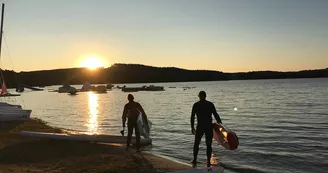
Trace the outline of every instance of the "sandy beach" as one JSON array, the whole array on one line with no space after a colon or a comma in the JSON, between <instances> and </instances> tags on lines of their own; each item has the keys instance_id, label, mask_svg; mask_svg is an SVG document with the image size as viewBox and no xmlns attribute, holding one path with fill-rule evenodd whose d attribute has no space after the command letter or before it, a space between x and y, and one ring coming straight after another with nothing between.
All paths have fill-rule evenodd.
<instances>
[{"instance_id":1,"label":"sandy beach","mask_svg":"<svg viewBox=\"0 0 328 173\"><path fill-rule=\"evenodd\" d=\"M20 122L0 123L0 173L38 173L44 172L51 173L68 172L72 173L91 172L114 173L124 172L135 173L162 173L170 171L190 169L190 166L183 164L147 153L137 153L132 149L125 151L124 146L120 145L99 143L82 142L39 139L21 136L19 132L23 130L44 132L59 133L64 130L49 126L41 120L35 119Z\"/></svg>"}]
</instances>

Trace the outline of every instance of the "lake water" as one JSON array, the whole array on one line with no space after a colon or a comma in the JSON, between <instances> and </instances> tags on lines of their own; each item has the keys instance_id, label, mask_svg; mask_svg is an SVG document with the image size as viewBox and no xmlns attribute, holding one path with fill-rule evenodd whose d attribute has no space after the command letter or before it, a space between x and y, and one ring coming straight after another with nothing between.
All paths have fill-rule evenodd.
<instances>
[{"instance_id":1,"label":"lake water","mask_svg":"<svg viewBox=\"0 0 328 173\"><path fill-rule=\"evenodd\" d=\"M165 87L167 91L159 92L141 92L133 93L136 101L141 103L153 124L152 134L153 144L149 151L174 158L186 162L192 161L192 149L194 137L190 131L190 118L191 108L194 102L198 101L197 93L201 90L205 90L208 96L207 98L214 103L224 124L238 134L240 144L237 150L230 151L218 146L213 141L213 152L218 160L225 168L225 172L257 172L276 173L280 172L303 173L326 172L328 167L328 79L299 79L228 81L210 82L171 83L157 84ZM11 98L2 98L0 101L22 104L26 108L33 109L31 116L41 118L54 126L89 133L120 135L122 114L127 95L119 90L112 90L105 94L94 94L90 92L80 93L75 96L44 91L40 92L25 91L21 97ZM199 160L205 163L205 143L203 138L200 148ZM194 86L197 88L182 90L183 86ZM130 86L140 86L149 84L131 84ZM45 89L57 89L58 85ZM178 88L167 88L171 86Z\"/></svg>"}]
</instances>

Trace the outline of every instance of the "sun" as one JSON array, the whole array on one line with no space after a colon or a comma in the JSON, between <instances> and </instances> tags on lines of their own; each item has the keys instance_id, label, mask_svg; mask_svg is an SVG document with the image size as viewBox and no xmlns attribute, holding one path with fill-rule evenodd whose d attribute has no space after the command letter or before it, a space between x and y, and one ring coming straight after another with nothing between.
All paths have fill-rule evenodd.
<instances>
[{"instance_id":1,"label":"sun","mask_svg":"<svg viewBox=\"0 0 328 173\"><path fill-rule=\"evenodd\" d=\"M104 63L100 60L99 59L99 58L92 56L94 57L88 57L81 62L81 66L84 67L86 67L92 70L100 67L104 67Z\"/></svg>"}]
</instances>

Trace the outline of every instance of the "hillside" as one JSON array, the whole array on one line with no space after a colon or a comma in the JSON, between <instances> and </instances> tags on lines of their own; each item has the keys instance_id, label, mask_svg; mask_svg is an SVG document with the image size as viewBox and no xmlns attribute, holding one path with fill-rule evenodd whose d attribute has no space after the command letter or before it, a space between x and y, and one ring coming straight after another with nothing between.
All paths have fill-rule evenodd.
<instances>
[{"instance_id":1,"label":"hillside","mask_svg":"<svg viewBox=\"0 0 328 173\"><path fill-rule=\"evenodd\" d=\"M300 71L296 72L287 72L265 71L238 73L224 73L219 71L199 70L189 70L172 67L155 67L136 64L115 64L108 68L101 68L94 70L90 70L86 68L80 68L60 69L36 71L24 72L17 73L13 71L4 70L3 73L6 83L8 87L13 87L17 86L17 82L32 86L38 86L57 85L66 83L73 84L82 84L86 82L93 83L145 83L168 82L206 81L233 80L262 79L271 79L294 78L309 78L328 77L328 68L324 69Z\"/></svg>"}]
</instances>

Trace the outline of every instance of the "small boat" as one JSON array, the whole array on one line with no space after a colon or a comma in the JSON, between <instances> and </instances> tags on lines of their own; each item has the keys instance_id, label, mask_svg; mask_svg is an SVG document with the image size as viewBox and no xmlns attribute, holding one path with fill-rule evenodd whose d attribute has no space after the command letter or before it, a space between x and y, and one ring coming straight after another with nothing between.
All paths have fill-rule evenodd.
<instances>
[{"instance_id":1,"label":"small boat","mask_svg":"<svg viewBox=\"0 0 328 173\"><path fill-rule=\"evenodd\" d=\"M106 86L101 85L96 87L95 87L94 91L93 89L94 92L99 94L103 93L107 93L107 91Z\"/></svg>"},{"instance_id":2,"label":"small boat","mask_svg":"<svg viewBox=\"0 0 328 173\"><path fill-rule=\"evenodd\" d=\"M106 88L110 90L111 89L115 86L111 84L107 84L106 87Z\"/></svg>"},{"instance_id":3,"label":"small boat","mask_svg":"<svg viewBox=\"0 0 328 173\"><path fill-rule=\"evenodd\" d=\"M16 92L24 92L24 87L23 86L19 86L16 88Z\"/></svg>"},{"instance_id":4,"label":"small boat","mask_svg":"<svg viewBox=\"0 0 328 173\"><path fill-rule=\"evenodd\" d=\"M4 79L3 80L2 89L1 90L0 97L9 97L20 96L20 94L12 94L8 92L5 84Z\"/></svg>"},{"instance_id":5,"label":"small boat","mask_svg":"<svg viewBox=\"0 0 328 173\"><path fill-rule=\"evenodd\" d=\"M70 95L76 95L77 93L77 89L73 87L71 87L68 92Z\"/></svg>"},{"instance_id":6,"label":"small boat","mask_svg":"<svg viewBox=\"0 0 328 173\"><path fill-rule=\"evenodd\" d=\"M4 102L0 102L0 122L9 121L26 120L30 118L30 113L31 115L32 110L25 110L19 105L12 105Z\"/></svg>"},{"instance_id":7,"label":"small boat","mask_svg":"<svg viewBox=\"0 0 328 173\"><path fill-rule=\"evenodd\" d=\"M143 87L144 91L164 91L164 87L162 86L157 86L151 85L149 86Z\"/></svg>"},{"instance_id":8,"label":"small boat","mask_svg":"<svg viewBox=\"0 0 328 173\"><path fill-rule=\"evenodd\" d=\"M71 86L68 84L64 84L63 86L58 88L58 93L66 93L70 90Z\"/></svg>"},{"instance_id":9,"label":"small boat","mask_svg":"<svg viewBox=\"0 0 328 173\"><path fill-rule=\"evenodd\" d=\"M124 92L135 92L142 91L143 88L141 87L123 87L121 90Z\"/></svg>"},{"instance_id":10,"label":"small boat","mask_svg":"<svg viewBox=\"0 0 328 173\"><path fill-rule=\"evenodd\" d=\"M150 85L150 86L134 87L123 87L122 90L124 92L131 92L146 91L164 91L164 87L162 86L158 86Z\"/></svg>"},{"instance_id":11,"label":"small boat","mask_svg":"<svg viewBox=\"0 0 328 173\"><path fill-rule=\"evenodd\" d=\"M80 90L79 88L79 92L86 92L91 91L93 86L89 83L87 82L86 84L85 82Z\"/></svg>"}]
</instances>

